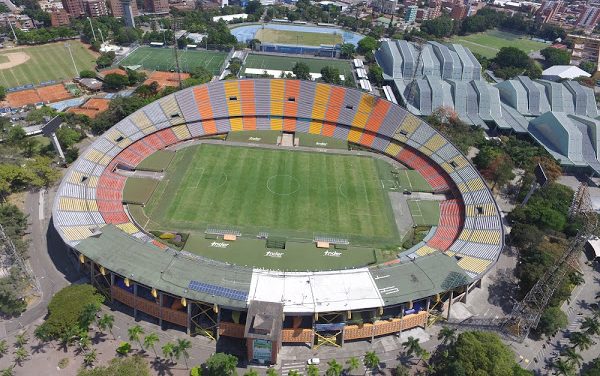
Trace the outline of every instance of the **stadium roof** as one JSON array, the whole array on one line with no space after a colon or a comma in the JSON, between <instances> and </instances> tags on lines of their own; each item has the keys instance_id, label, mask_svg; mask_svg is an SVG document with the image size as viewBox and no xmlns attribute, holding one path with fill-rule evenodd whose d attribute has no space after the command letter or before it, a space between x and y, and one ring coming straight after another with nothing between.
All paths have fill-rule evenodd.
<instances>
[{"instance_id":1,"label":"stadium roof","mask_svg":"<svg viewBox=\"0 0 600 376\"><path fill-rule=\"evenodd\" d=\"M578 67L569 65L556 65L546 69L542 73L542 77L546 78L547 77L566 79L573 79L579 77L591 77L591 75Z\"/></svg>"}]
</instances>

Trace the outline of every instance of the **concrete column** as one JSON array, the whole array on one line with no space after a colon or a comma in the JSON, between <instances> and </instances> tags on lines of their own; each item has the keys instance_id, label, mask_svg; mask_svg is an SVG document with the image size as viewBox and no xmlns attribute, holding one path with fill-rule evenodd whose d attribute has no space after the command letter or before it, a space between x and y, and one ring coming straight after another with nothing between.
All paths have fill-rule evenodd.
<instances>
[{"instance_id":1,"label":"concrete column","mask_svg":"<svg viewBox=\"0 0 600 376\"><path fill-rule=\"evenodd\" d=\"M453 290L451 290L450 293L449 303L448 307L447 320L449 320L451 308L453 297Z\"/></svg>"},{"instance_id":2,"label":"concrete column","mask_svg":"<svg viewBox=\"0 0 600 376\"><path fill-rule=\"evenodd\" d=\"M430 297L427 297L426 306L426 310L427 314L429 314L430 306ZM425 327L426 329L428 325L427 326L428 320L426 320Z\"/></svg>"},{"instance_id":3,"label":"concrete column","mask_svg":"<svg viewBox=\"0 0 600 376\"><path fill-rule=\"evenodd\" d=\"M94 261L90 260L90 282L92 286L96 286L97 288L97 284L95 283L94 272L94 265L95 265Z\"/></svg>"},{"instance_id":4,"label":"concrete column","mask_svg":"<svg viewBox=\"0 0 600 376\"><path fill-rule=\"evenodd\" d=\"M162 331L163 329L163 321L162 317L163 299L163 293L159 291L159 325L161 329Z\"/></svg>"},{"instance_id":5,"label":"concrete column","mask_svg":"<svg viewBox=\"0 0 600 376\"><path fill-rule=\"evenodd\" d=\"M464 303L467 304L468 302L469 287L471 286L467 285L465 291L464 299Z\"/></svg>"},{"instance_id":6,"label":"concrete column","mask_svg":"<svg viewBox=\"0 0 600 376\"><path fill-rule=\"evenodd\" d=\"M133 282L132 281L133 285L133 293L134 297L133 301L134 309L134 319L137 320L137 310L136 306L137 306L136 302L137 298L137 284Z\"/></svg>"},{"instance_id":7,"label":"concrete column","mask_svg":"<svg viewBox=\"0 0 600 376\"><path fill-rule=\"evenodd\" d=\"M112 293L112 287L114 284L115 277L113 272L110 272L110 283L111 289L110 287L111 295L110 293L111 299L111 303L114 303L114 299Z\"/></svg>"},{"instance_id":8,"label":"concrete column","mask_svg":"<svg viewBox=\"0 0 600 376\"><path fill-rule=\"evenodd\" d=\"M400 307L401 311L400 317L401 321L400 326L400 330L398 334L398 335L400 338L403 330L403 326L404 310L404 306L402 303Z\"/></svg>"},{"instance_id":9,"label":"concrete column","mask_svg":"<svg viewBox=\"0 0 600 376\"><path fill-rule=\"evenodd\" d=\"M188 301L187 308L187 334L190 335L191 335L191 307L192 305L190 301Z\"/></svg>"},{"instance_id":10,"label":"concrete column","mask_svg":"<svg viewBox=\"0 0 600 376\"><path fill-rule=\"evenodd\" d=\"M215 338L218 342L219 338L219 332L221 317L221 312L222 310L220 306L219 308L217 304L218 309L217 318L217 327L215 335Z\"/></svg>"}]
</instances>

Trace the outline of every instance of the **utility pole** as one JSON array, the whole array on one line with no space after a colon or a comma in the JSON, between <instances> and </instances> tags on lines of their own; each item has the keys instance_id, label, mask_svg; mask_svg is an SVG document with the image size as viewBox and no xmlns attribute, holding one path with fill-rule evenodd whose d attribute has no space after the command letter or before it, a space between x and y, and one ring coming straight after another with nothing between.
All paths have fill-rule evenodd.
<instances>
[{"instance_id":1,"label":"utility pole","mask_svg":"<svg viewBox=\"0 0 600 376\"><path fill-rule=\"evenodd\" d=\"M8 23L10 27L14 37L16 43L17 42L18 44L18 39L15 32L11 22L10 21L9 19L8 22Z\"/></svg>"},{"instance_id":2,"label":"utility pole","mask_svg":"<svg viewBox=\"0 0 600 376\"><path fill-rule=\"evenodd\" d=\"M181 72L179 63L178 48L176 33L176 29L177 29L176 25L178 21L178 19L177 18L173 18L172 26L173 34L174 48L174 54L176 66L178 77L178 84L180 91L183 87L182 88Z\"/></svg>"}]
</instances>

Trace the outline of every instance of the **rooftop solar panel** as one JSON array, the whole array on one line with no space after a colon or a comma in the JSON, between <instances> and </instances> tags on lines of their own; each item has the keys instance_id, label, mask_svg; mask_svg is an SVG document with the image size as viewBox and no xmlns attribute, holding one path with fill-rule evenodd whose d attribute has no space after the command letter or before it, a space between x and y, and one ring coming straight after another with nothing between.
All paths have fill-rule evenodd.
<instances>
[{"instance_id":1,"label":"rooftop solar panel","mask_svg":"<svg viewBox=\"0 0 600 376\"><path fill-rule=\"evenodd\" d=\"M248 294L242 291L237 290L210 284L199 282L200 281L191 280L188 286L188 289L212 295L219 296L235 300L242 301L247 301Z\"/></svg>"}]
</instances>

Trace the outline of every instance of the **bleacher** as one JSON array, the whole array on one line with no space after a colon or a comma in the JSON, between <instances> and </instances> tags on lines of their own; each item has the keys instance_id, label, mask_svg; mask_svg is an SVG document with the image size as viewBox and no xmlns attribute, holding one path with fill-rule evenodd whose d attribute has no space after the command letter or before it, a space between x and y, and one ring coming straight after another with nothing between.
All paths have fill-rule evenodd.
<instances>
[{"instance_id":1,"label":"bleacher","mask_svg":"<svg viewBox=\"0 0 600 376\"><path fill-rule=\"evenodd\" d=\"M435 232L422 246L415 249L415 256L419 257L441 251L456 258L458 264L475 278L495 262L503 246L503 232L499 213L484 181L461 153L430 126L391 102L355 90L306 81L273 79L216 82L183 90L160 99L124 119L96 140L70 168L60 187L54 209L55 224L66 242L73 244L91 235L107 223L113 224L135 237L144 238L143 234L130 220L122 205L122 194L125 178L113 171L119 165L133 168L153 152L193 137L250 129L264 129L304 132L338 138L366 146L389 155L422 175L436 192L446 192L454 197L442 202L440 220ZM454 51L443 51L444 58L452 59ZM466 97L462 105L464 113L469 111ZM443 67L446 74L453 74L453 67ZM402 44L407 53L412 54L411 46Z\"/></svg>"}]
</instances>

